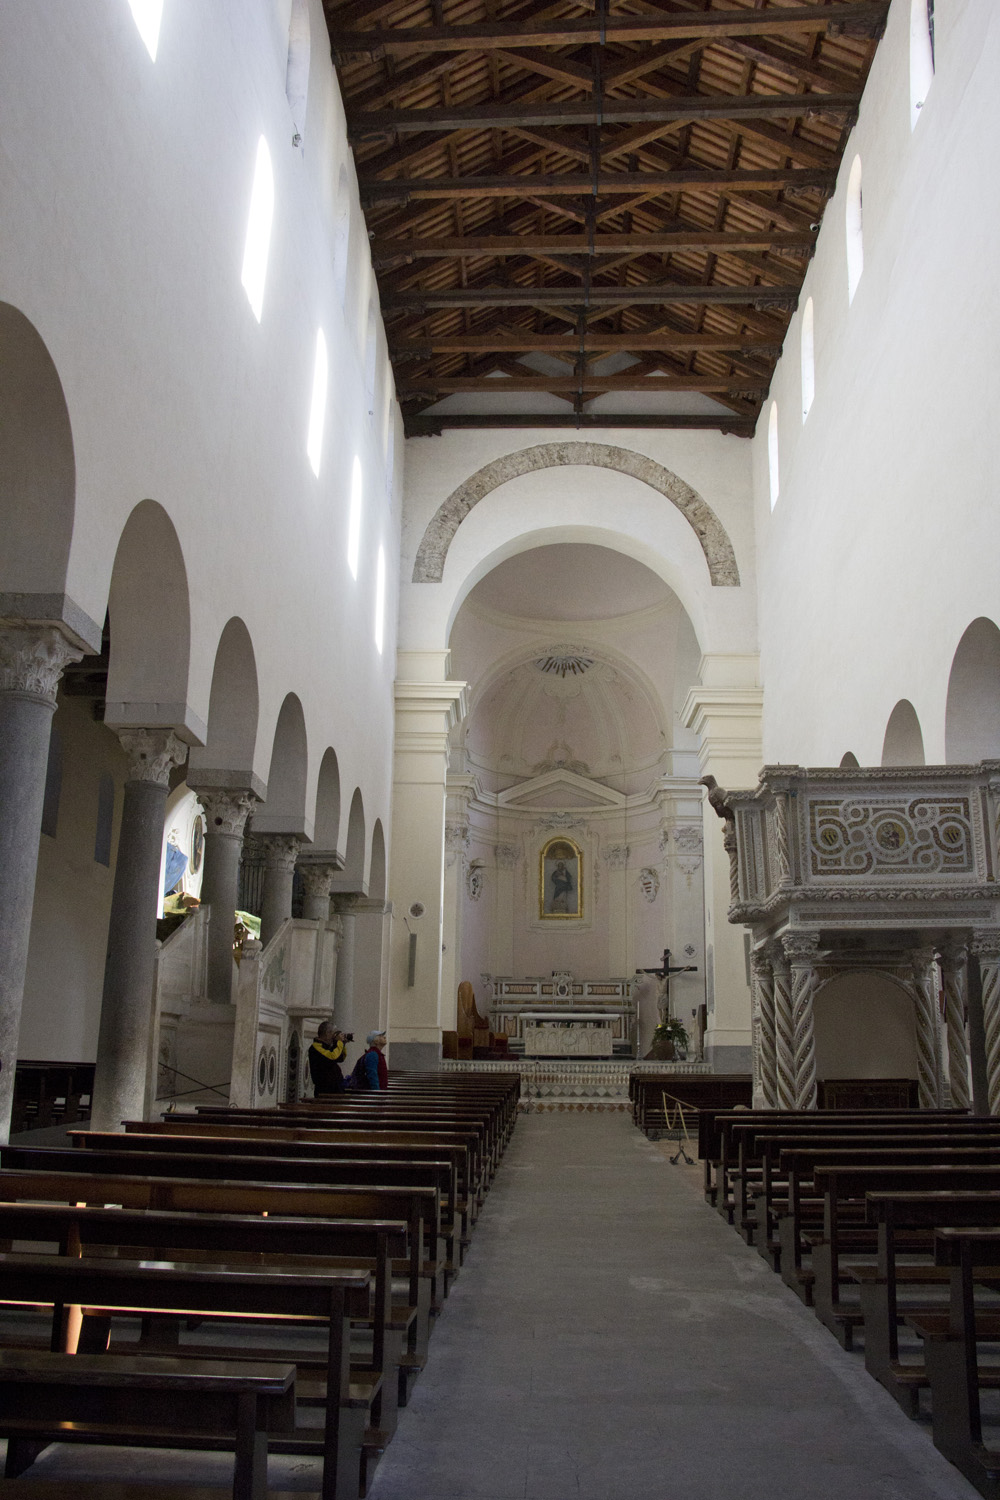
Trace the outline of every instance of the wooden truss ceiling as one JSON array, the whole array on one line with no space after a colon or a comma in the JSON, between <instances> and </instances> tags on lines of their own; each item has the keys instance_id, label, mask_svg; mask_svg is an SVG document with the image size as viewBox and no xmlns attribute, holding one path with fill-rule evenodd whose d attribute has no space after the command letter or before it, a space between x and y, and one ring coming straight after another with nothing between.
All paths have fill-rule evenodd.
<instances>
[{"instance_id":1,"label":"wooden truss ceiling","mask_svg":"<svg viewBox=\"0 0 1000 1500\"><path fill-rule=\"evenodd\" d=\"M399 398L410 435L464 425L713 427L751 434L768 388L887 13L889 0L511 0L323 0L355 158ZM702 393L703 415L670 414L637 393ZM424 413L448 395L479 392L475 414ZM544 412L511 410L511 394L544 393ZM482 415L482 394L503 391L503 411ZM605 392L620 392L612 415L590 407Z\"/></svg>"}]
</instances>

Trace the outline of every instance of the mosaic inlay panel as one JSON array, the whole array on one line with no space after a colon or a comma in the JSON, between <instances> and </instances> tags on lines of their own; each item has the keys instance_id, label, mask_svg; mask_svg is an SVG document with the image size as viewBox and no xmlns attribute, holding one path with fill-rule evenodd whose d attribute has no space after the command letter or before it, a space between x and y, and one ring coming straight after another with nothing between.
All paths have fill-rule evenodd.
<instances>
[{"instance_id":1,"label":"mosaic inlay panel","mask_svg":"<svg viewBox=\"0 0 1000 1500\"><path fill-rule=\"evenodd\" d=\"M971 874L975 871L973 831L968 797L935 797L870 799L812 799L808 806L808 830L810 874L816 876Z\"/></svg>"}]
</instances>

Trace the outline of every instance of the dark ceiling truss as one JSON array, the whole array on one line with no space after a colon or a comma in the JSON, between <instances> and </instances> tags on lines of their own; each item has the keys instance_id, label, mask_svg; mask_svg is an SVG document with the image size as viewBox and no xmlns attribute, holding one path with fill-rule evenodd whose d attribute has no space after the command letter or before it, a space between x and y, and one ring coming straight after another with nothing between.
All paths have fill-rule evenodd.
<instances>
[{"instance_id":1,"label":"dark ceiling truss","mask_svg":"<svg viewBox=\"0 0 1000 1500\"><path fill-rule=\"evenodd\" d=\"M339 73L399 396L409 434L487 425L709 427L749 436L765 399L885 19L887 0L412 0L323 0ZM482 415L483 396L494 393L507 398Z\"/></svg>"}]
</instances>

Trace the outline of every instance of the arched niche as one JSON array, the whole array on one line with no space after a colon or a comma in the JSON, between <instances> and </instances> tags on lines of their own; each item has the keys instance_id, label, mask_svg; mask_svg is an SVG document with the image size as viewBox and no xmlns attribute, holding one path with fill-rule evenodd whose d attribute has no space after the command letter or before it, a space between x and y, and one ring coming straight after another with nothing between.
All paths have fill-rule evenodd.
<instances>
[{"instance_id":1,"label":"arched niche","mask_svg":"<svg viewBox=\"0 0 1000 1500\"><path fill-rule=\"evenodd\" d=\"M961 638L953 659L948 685L945 729L946 761L950 764L970 763L1000 757L1000 631L990 618L981 617L972 622Z\"/></svg>"},{"instance_id":2,"label":"arched niche","mask_svg":"<svg viewBox=\"0 0 1000 1500\"><path fill-rule=\"evenodd\" d=\"M724 527L703 498L675 474L648 457L619 446L583 441L571 441L543 444L505 455L483 466L444 500L427 526L415 557L412 582L441 582L448 550L461 523L481 500L502 484L528 473L546 469L575 465L615 470L641 481L668 499L684 517L697 536L714 586L739 586L740 578L734 550Z\"/></svg>"},{"instance_id":3,"label":"arched niche","mask_svg":"<svg viewBox=\"0 0 1000 1500\"><path fill-rule=\"evenodd\" d=\"M848 750L842 757L839 764L841 768L860 768L860 764L855 754Z\"/></svg>"},{"instance_id":4,"label":"arched niche","mask_svg":"<svg viewBox=\"0 0 1000 1500\"><path fill-rule=\"evenodd\" d=\"M360 789L356 788L353 794L349 814L344 868L334 881L334 890L367 894L367 883L365 879L366 849L366 824L363 799Z\"/></svg>"},{"instance_id":5,"label":"arched niche","mask_svg":"<svg viewBox=\"0 0 1000 1500\"><path fill-rule=\"evenodd\" d=\"M267 800L254 812L252 832L297 834L311 840L313 831L312 820L305 817L308 764L307 732L301 702L294 693L289 693L282 702L276 724L267 782Z\"/></svg>"},{"instance_id":6,"label":"arched niche","mask_svg":"<svg viewBox=\"0 0 1000 1500\"><path fill-rule=\"evenodd\" d=\"M113 565L109 591L110 650L105 721L113 725L131 724L184 726L190 723L196 739L204 741L205 726L192 722L187 700L190 654L190 606L186 566L177 533L167 512L155 500L145 499L133 509L122 532Z\"/></svg>"},{"instance_id":7,"label":"arched niche","mask_svg":"<svg viewBox=\"0 0 1000 1500\"><path fill-rule=\"evenodd\" d=\"M341 803L339 767L336 752L329 746L325 751L320 767L317 788L314 835L314 842L317 849L331 851L339 850Z\"/></svg>"},{"instance_id":8,"label":"arched niche","mask_svg":"<svg viewBox=\"0 0 1000 1500\"><path fill-rule=\"evenodd\" d=\"M881 759L881 766L921 766L926 765L922 732L917 714L909 700L903 699L896 704L887 723Z\"/></svg>"},{"instance_id":9,"label":"arched niche","mask_svg":"<svg viewBox=\"0 0 1000 1500\"><path fill-rule=\"evenodd\" d=\"M918 1073L915 1013L912 996L888 974L865 970L838 974L819 988L814 999L814 1022L818 1079L867 1078L916 1078Z\"/></svg>"},{"instance_id":10,"label":"arched niche","mask_svg":"<svg viewBox=\"0 0 1000 1500\"><path fill-rule=\"evenodd\" d=\"M380 901L385 901L387 880L385 840L381 821L377 818L373 827L372 835L368 890L369 898Z\"/></svg>"},{"instance_id":11,"label":"arched niche","mask_svg":"<svg viewBox=\"0 0 1000 1500\"><path fill-rule=\"evenodd\" d=\"M61 382L52 358L34 325L12 305L0 301L0 533L0 594L62 594L65 586L75 509L75 460L70 420Z\"/></svg>"},{"instance_id":12,"label":"arched niche","mask_svg":"<svg viewBox=\"0 0 1000 1500\"><path fill-rule=\"evenodd\" d=\"M259 693L255 651L249 632L243 620L234 616L223 629L216 652L210 696L207 740L204 747L192 749L189 759L190 772L204 769L239 773L247 778L245 785L253 785L259 711ZM260 795L265 795L262 782L259 786Z\"/></svg>"}]
</instances>

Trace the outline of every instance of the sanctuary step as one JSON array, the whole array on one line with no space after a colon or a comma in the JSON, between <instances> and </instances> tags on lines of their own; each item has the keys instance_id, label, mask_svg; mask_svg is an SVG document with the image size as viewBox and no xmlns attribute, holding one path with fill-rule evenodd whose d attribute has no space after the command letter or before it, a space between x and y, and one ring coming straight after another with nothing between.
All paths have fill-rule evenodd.
<instances>
[{"instance_id":1,"label":"sanctuary step","mask_svg":"<svg viewBox=\"0 0 1000 1500\"><path fill-rule=\"evenodd\" d=\"M515 1059L508 1061L466 1063L461 1061L446 1061L441 1064L442 1071L519 1073L521 1080L520 1110L525 1113L545 1111L586 1111L603 1110L626 1111L630 1109L629 1078L644 1067L632 1060L619 1062L603 1060L575 1061ZM683 1075L708 1075L711 1071L707 1063L679 1062L674 1064L655 1063L646 1065L659 1077L667 1072Z\"/></svg>"}]
</instances>

